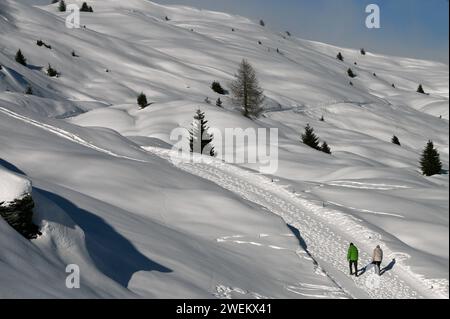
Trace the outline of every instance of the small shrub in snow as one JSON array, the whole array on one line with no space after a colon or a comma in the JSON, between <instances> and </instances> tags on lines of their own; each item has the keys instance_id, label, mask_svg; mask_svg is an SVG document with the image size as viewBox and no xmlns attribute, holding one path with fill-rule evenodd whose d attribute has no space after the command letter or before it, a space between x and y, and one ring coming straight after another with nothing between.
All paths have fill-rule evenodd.
<instances>
[{"instance_id":1,"label":"small shrub in snow","mask_svg":"<svg viewBox=\"0 0 450 319\"><path fill-rule=\"evenodd\" d=\"M349 77L354 78L356 77L356 75L350 67L347 71Z\"/></svg>"},{"instance_id":2,"label":"small shrub in snow","mask_svg":"<svg viewBox=\"0 0 450 319\"><path fill-rule=\"evenodd\" d=\"M26 92L25 90L25 94L29 95L33 95L32 87L30 86L28 86Z\"/></svg>"},{"instance_id":3,"label":"small shrub in snow","mask_svg":"<svg viewBox=\"0 0 450 319\"><path fill-rule=\"evenodd\" d=\"M264 20L261 19L260 22L259 22L262 27L265 27L265 23Z\"/></svg>"},{"instance_id":4,"label":"small shrub in snow","mask_svg":"<svg viewBox=\"0 0 450 319\"><path fill-rule=\"evenodd\" d=\"M363 48L360 50L361 54L362 55L366 55L366 52L364 48Z\"/></svg>"},{"instance_id":5,"label":"small shrub in snow","mask_svg":"<svg viewBox=\"0 0 450 319\"><path fill-rule=\"evenodd\" d=\"M339 52L336 58L341 61L344 61L344 58L342 54L340 53L342 52Z\"/></svg>"},{"instance_id":6,"label":"small shrub in snow","mask_svg":"<svg viewBox=\"0 0 450 319\"><path fill-rule=\"evenodd\" d=\"M87 6L89 5L85 2L84 1L80 9L80 12L91 12L91 13L93 12L93 8L91 6Z\"/></svg>"},{"instance_id":7,"label":"small shrub in snow","mask_svg":"<svg viewBox=\"0 0 450 319\"><path fill-rule=\"evenodd\" d=\"M321 122L325 122L324 116L322 115L320 119Z\"/></svg>"},{"instance_id":8,"label":"small shrub in snow","mask_svg":"<svg viewBox=\"0 0 450 319\"><path fill-rule=\"evenodd\" d=\"M52 68L50 64L49 63L47 70L47 75L51 77L55 77L59 76L59 74L56 69Z\"/></svg>"},{"instance_id":9,"label":"small shrub in snow","mask_svg":"<svg viewBox=\"0 0 450 319\"><path fill-rule=\"evenodd\" d=\"M26 59L22 53L20 49L19 49L16 54L15 59L16 62L22 65L27 66L27 62Z\"/></svg>"},{"instance_id":10,"label":"small shrub in snow","mask_svg":"<svg viewBox=\"0 0 450 319\"><path fill-rule=\"evenodd\" d=\"M426 94L421 84L420 84L417 90L417 93L424 94Z\"/></svg>"},{"instance_id":11,"label":"small shrub in snow","mask_svg":"<svg viewBox=\"0 0 450 319\"><path fill-rule=\"evenodd\" d=\"M392 138L391 142L394 144L399 145L397 146L401 146L401 145L400 141L398 137L394 135Z\"/></svg>"},{"instance_id":12,"label":"small shrub in snow","mask_svg":"<svg viewBox=\"0 0 450 319\"><path fill-rule=\"evenodd\" d=\"M209 98L210 97L206 97L204 101L206 104L211 104L211 102Z\"/></svg>"},{"instance_id":13,"label":"small shrub in snow","mask_svg":"<svg viewBox=\"0 0 450 319\"><path fill-rule=\"evenodd\" d=\"M59 3L59 4L58 8L60 12L66 12L66 4L64 0L61 0Z\"/></svg>"},{"instance_id":14,"label":"small shrub in snow","mask_svg":"<svg viewBox=\"0 0 450 319\"><path fill-rule=\"evenodd\" d=\"M146 95L142 92L143 93L140 93L137 99L137 102L139 106L140 106L142 110L143 109L148 106L148 103Z\"/></svg>"},{"instance_id":15,"label":"small shrub in snow","mask_svg":"<svg viewBox=\"0 0 450 319\"><path fill-rule=\"evenodd\" d=\"M442 170L442 163L440 160L440 155L438 151L436 150L432 141L429 141L426 146L422 154L422 156L420 162L422 173L426 176L432 176L437 174L441 174Z\"/></svg>"},{"instance_id":16,"label":"small shrub in snow","mask_svg":"<svg viewBox=\"0 0 450 319\"><path fill-rule=\"evenodd\" d=\"M216 102L216 106L221 107L223 106L223 103L219 97Z\"/></svg>"},{"instance_id":17,"label":"small shrub in snow","mask_svg":"<svg viewBox=\"0 0 450 319\"><path fill-rule=\"evenodd\" d=\"M165 16L165 21L170 21L170 18L167 16Z\"/></svg>"},{"instance_id":18,"label":"small shrub in snow","mask_svg":"<svg viewBox=\"0 0 450 319\"><path fill-rule=\"evenodd\" d=\"M215 92L219 94L224 95L226 94L226 92L221 85L220 82L216 81L214 81L211 86L211 89Z\"/></svg>"},{"instance_id":19,"label":"small shrub in snow","mask_svg":"<svg viewBox=\"0 0 450 319\"><path fill-rule=\"evenodd\" d=\"M46 43L41 40L37 40L37 43L36 44L40 47L44 46L45 47L49 49L52 49L51 45L47 45Z\"/></svg>"}]
</instances>

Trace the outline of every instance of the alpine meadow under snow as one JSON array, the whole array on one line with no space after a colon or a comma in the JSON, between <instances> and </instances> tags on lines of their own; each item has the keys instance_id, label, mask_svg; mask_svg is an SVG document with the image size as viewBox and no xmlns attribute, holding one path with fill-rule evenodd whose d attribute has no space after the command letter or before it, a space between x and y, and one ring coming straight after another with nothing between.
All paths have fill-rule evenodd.
<instances>
[{"instance_id":1,"label":"alpine meadow under snow","mask_svg":"<svg viewBox=\"0 0 450 319\"><path fill-rule=\"evenodd\" d=\"M164 6L144 0L87 0L94 12L81 12L81 29L69 29L64 25L67 14L49 0L1 0L0 5L0 208L29 194L34 199L33 220L42 234L29 241L0 218L0 298L449 298L449 276L449 70L447 64L382 55L302 40L287 33L278 33L248 18L180 6ZM274 175L259 174L259 164L234 164L223 161L225 154L242 153L256 145L245 146L242 141L232 148L213 138L216 156L192 163L170 160L176 157L170 135L175 128L189 128L198 108L204 113L209 127L223 132L227 128L278 128L278 169ZM245 117L232 97L232 82L243 59L252 65L264 93L263 112L259 118ZM370 269L357 278L348 276L347 249L351 241L360 249L360 268L370 263L373 248L380 244L384 251L383 275L375 281ZM430 139L439 153L443 172L429 177L421 173L420 157ZM327 141L331 154L307 146L300 139L309 123L321 143ZM80 289L66 288L67 265L78 264L81 276ZM15 61L19 48L26 60L26 66ZM139 107L136 99L142 92L146 98ZM66 0L81 7L84 1ZM395 134L401 145L391 143ZM416 92L420 84L426 94ZM336 58L340 51L344 61Z\"/></svg>"}]
</instances>

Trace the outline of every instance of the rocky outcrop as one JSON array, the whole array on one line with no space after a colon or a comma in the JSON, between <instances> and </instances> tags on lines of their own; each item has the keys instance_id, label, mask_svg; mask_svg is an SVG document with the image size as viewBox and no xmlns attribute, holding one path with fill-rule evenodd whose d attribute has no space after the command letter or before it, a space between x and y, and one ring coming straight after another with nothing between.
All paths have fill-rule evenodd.
<instances>
[{"instance_id":1,"label":"rocky outcrop","mask_svg":"<svg viewBox=\"0 0 450 319\"><path fill-rule=\"evenodd\" d=\"M41 235L38 228L32 221L33 214L34 202L31 195L27 195L8 203L0 203L0 216L12 227L23 236L28 239L34 239Z\"/></svg>"}]
</instances>

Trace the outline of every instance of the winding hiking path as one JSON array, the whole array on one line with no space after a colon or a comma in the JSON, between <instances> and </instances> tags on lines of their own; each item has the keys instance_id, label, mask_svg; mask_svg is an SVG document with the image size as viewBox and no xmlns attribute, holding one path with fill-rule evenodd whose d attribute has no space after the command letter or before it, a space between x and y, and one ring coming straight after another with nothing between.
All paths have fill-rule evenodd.
<instances>
[{"instance_id":1,"label":"winding hiking path","mask_svg":"<svg viewBox=\"0 0 450 319\"><path fill-rule=\"evenodd\" d=\"M145 150L171 162L180 169L210 181L242 197L263 207L269 211L279 216L289 225L293 226L299 231L307 246L307 250L318 264L319 268L324 272L352 296L356 295L371 298L396 299L425 298L448 298L440 289L431 289L432 283L410 272L402 263L408 256L390 251L384 244L385 260L391 263L389 269L380 277L373 275L373 270L369 270L357 278L348 276L349 269L346 259L346 253L349 242L354 242L360 249L360 260L368 264L371 258L368 253L378 244L383 243L381 236L360 224L357 220L337 210L322 206L302 198L298 195L275 183L269 178L224 162L216 158L203 157L197 161L186 161L174 151L153 147L146 147ZM285 288L293 292L300 287L289 286ZM355 289L348 289L349 283L354 285Z\"/></svg>"}]
</instances>

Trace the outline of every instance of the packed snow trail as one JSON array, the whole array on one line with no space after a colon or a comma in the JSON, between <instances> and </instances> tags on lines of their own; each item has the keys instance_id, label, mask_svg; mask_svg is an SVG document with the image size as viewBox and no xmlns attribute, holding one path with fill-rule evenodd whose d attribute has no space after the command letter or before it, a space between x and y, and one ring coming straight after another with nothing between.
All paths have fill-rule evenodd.
<instances>
[{"instance_id":1,"label":"packed snow trail","mask_svg":"<svg viewBox=\"0 0 450 319\"><path fill-rule=\"evenodd\" d=\"M174 151L153 147L144 147L149 152L170 161L177 167L192 174L209 180L228 190L237 194L244 198L261 206L283 218L285 222L299 230L301 235L307 244L308 250L324 271L334 280L339 283L343 274L349 280L353 280L355 286L369 297L379 299L447 298L448 283L445 279L439 280L433 280L425 279L409 270L402 262L409 257L404 254L392 252L381 240L381 235L365 227L352 217L341 212L320 206L293 193L281 186L277 185L269 178L226 163L218 159L201 157L201 161L187 161L181 157ZM349 268L346 257L349 242L353 242L360 248L360 269L371 261L370 251L378 244L382 244L385 255L385 266L390 262L394 264L393 268L388 270L380 277L374 276L372 270L365 273L361 276L348 278ZM294 290L291 285L287 289Z\"/></svg>"}]
</instances>

